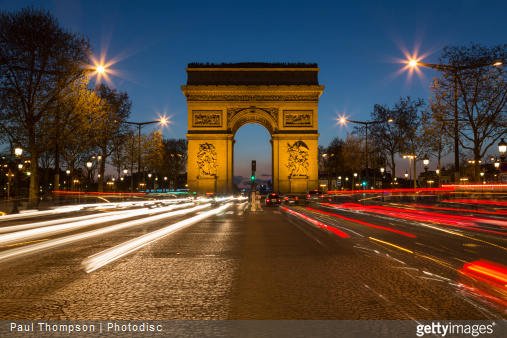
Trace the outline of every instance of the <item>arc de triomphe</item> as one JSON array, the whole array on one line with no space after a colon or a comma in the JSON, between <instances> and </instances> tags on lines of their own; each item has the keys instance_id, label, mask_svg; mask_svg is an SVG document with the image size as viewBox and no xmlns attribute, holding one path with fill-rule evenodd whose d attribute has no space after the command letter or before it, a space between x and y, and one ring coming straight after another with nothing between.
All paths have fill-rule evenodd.
<instances>
[{"instance_id":1,"label":"arc de triomphe","mask_svg":"<svg viewBox=\"0 0 507 338\"><path fill-rule=\"evenodd\" d=\"M186 70L188 75L187 84L182 86L182 90L187 99L188 113L188 154L187 181L189 190L201 193L211 192L222 194L233 192L234 137L239 128L248 123L256 123L265 127L271 135L272 155L272 175L273 191L285 193L304 193L318 188L318 100L324 89L318 82L319 69L316 64L237 63L235 64L189 64Z\"/></svg>"}]
</instances>

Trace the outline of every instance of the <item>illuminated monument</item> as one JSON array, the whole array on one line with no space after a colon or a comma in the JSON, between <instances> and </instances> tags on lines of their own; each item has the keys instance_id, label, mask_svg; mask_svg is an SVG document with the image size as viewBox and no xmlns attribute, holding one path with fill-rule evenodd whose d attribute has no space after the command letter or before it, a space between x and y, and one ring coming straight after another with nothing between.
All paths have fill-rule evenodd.
<instances>
[{"instance_id":1,"label":"illuminated monument","mask_svg":"<svg viewBox=\"0 0 507 338\"><path fill-rule=\"evenodd\" d=\"M190 191L224 193L233 192L234 137L239 128L248 123L256 123L265 127L271 135L272 155L272 173L273 191L287 193L301 193L318 188L318 100L324 89L318 82L319 69L316 64L238 63L234 64L189 64L187 70L187 84L181 87L187 100L188 112L188 161L187 181Z\"/></svg>"}]
</instances>

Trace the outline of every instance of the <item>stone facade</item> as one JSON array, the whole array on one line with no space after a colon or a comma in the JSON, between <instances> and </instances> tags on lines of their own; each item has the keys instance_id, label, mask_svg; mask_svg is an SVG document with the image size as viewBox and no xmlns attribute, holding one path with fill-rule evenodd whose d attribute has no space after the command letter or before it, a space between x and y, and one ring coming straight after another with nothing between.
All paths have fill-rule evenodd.
<instances>
[{"instance_id":1,"label":"stone facade","mask_svg":"<svg viewBox=\"0 0 507 338\"><path fill-rule=\"evenodd\" d=\"M304 193L308 190L318 189L318 100L325 87L318 84L317 74L319 70L315 65L295 64L256 64L190 65L187 69L188 78L187 85L182 86L182 90L187 99L188 115L188 151L187 182L190 190L201 193L212 192L223 194L233 192L234 137L239 128L248 123L256 123L265 127L271 136L273 170L272 174L273 190L283 193Z\"/></svg>"}]
</instances>

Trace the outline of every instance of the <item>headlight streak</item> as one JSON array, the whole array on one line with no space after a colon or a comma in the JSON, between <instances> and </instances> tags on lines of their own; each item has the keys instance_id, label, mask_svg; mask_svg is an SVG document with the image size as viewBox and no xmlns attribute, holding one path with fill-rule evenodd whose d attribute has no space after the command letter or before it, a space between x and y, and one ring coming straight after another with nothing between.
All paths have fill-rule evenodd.
<instances>
[{"instance_id":1,"label":"headlight streak","mask_svg":"<svg viewBox=\"0 0 507 338\"><path fill-rule=\"evenodd\" d=\"M150 214L158 212L165 212L171 210L188 207L194 205L193 203L182 204L172 205L168 207L161 209L155 210L151 210L146 208L133 210L129 210L119 211L112 213L108 213L107 215L100 213L95 214L63 219L40 222L0 228L0 234L13 232L42 227L60 224L63 223L70 224L73 222L103 217L113 217L114 215L131 214L135 216L146 214ZM0 242L3 237L4 236L0 235Z\"/></svg>"},{"instance_id":2,"label":"headlight streak","mask_svg":"<svg viewBox=\"0 0 507 338\"><path fill-rule=\"evenodd\" d=\"M215 209L206 212L188 219L168 226L158 230L134 239L121 244L96 254L85 259L82 263L87 273L93 272L101 267L110 263L124 256L158 240L161 239L171 233L193 224L203 219L217 214L231 205L230 202Z\"/></svg>"},{"instance_id":3,"label":"headlight streak","mask_svg":"<svg viewBox=\"0 0 507 338\"><path fill-rule=\"evenodd\" d=\"M333 227L327 226L327 225L307 216L303 214L294 211L285 207L280 207L284 210L290 213L306 220L314 224L335 234L342 238L349 238L350 236L344 232L341 231Z\"/></svg>"},{"instance_id":4,"label":"headlight streak","mask_svg":"<svg viewBox=\"0 0 507 338\"><path fill-rule=\"evenodd\" d=\"M89 215L71 218L55 220L41 222L25 224L0 228L0 233L6 233L19 231L36 228L59 224L72 222L101 217L104 217L104 214L99 213L97 214ZM120 211L116 213L119 214L126 213L132 211ZM112 214L108 214L108 216L112 216Z\"/></svg>"},{"instance_id":5,"label":"headlight streak","mask_svg":"<svg viewBox=\"0 0 507 338\"><path fill-rule=\"evenodd\" d=\"M22 212L18 214L3 214L0 218L0 222L5 221L9 221L18 219L38 217L41 216L80 211L87 209L92 209L96 210L123 207L141 207L147 205L151 205L155 203L152 201L128 201L130 202L108 203L86 204L73 205L69 206L54 207L50 210L40 211ZM189 201L185 199L172 199L170 200L157 200L157 203L162 204L175 204Z\"/></svg>"},{"instance_id":6,"label":"headlight streak","mask_svg":"<svg viewBox=\"0 0 507 338\"><path fill-rule=\"evenodd\" d=\"M210 206L210 204L204 204L188 209L180 210L156 215L141 219L118 224L107 227L86 232L46 241L47 242L38 243L25 247L12 249L0 252L0 262L15 258L51 249L77 241L119 230L138 225L156 221L166 218L182 215L206 208Z\"/></svg>"},{"instance_id":7,"label":"headlight streak","mask_svg":"<svg viewBox=\"0 0 507 338\"><path fill-rule=\"evenodd\" d=\"M144 208L146 209L136 209L138 210L120 212L112 214L100 215L103 217L97 217L77 221L71 220L62 220L55 225L48 226L40 228L35 225L31 224L25 226L32 226L32 229L14 232L8 234L0 235L0 246L15 243L21 240L25 241L43 237L51 236L66 232L73 231L80 228L92 225L106 222L115 221L127 218L135 217L153 213L153 210ZM173 210L173 206L170 206L158 209L157 212L167 212ZM189 206L193 204L188 204L185 206Z\"/></svg>"}]
</instances>

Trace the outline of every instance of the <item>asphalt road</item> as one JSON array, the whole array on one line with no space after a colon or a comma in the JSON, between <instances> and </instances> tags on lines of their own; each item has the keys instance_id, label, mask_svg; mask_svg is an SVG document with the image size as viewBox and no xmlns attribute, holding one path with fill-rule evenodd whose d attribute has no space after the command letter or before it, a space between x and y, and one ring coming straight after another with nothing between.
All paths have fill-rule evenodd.
<instances>
[{"instance_id":1,"label":"asphalt road","mask_svg":"<svg viewBox=\"0 0 507 338\"><path fill-rule=\"evenodd\" d=\"M411 208L425 213L405 214L398 211L365 209L358 206L315 205L265 208L263 213L250 213L246 203L233 203L215 214L205 214L219 206L213 206L170 217L156 211L106 223L86 224L71 230L35 235L29 239L1 244L8 232L0 235L0 319L90 320L259 319L368 319L467 320L507 318L507 293L501 281L507 274L507 243L502 215L478 214L462 215L481 219L457 219L456 215L445 220L427 212L446 213L441 210ZM110 253L109 249L145 235L145 242L135 242L119 253ZM4 258L8 252L36 246L40 249ZM40 217L16 222L20 225L46 220ZM187 226L184 221L198 216L207 217ZM16 224L11 221L0 223L0 231ZM106 232L99 231L122 224L122 228ZM91 259L97 259L99 263L91 264Z\"/></svg>"}]
</instances>

